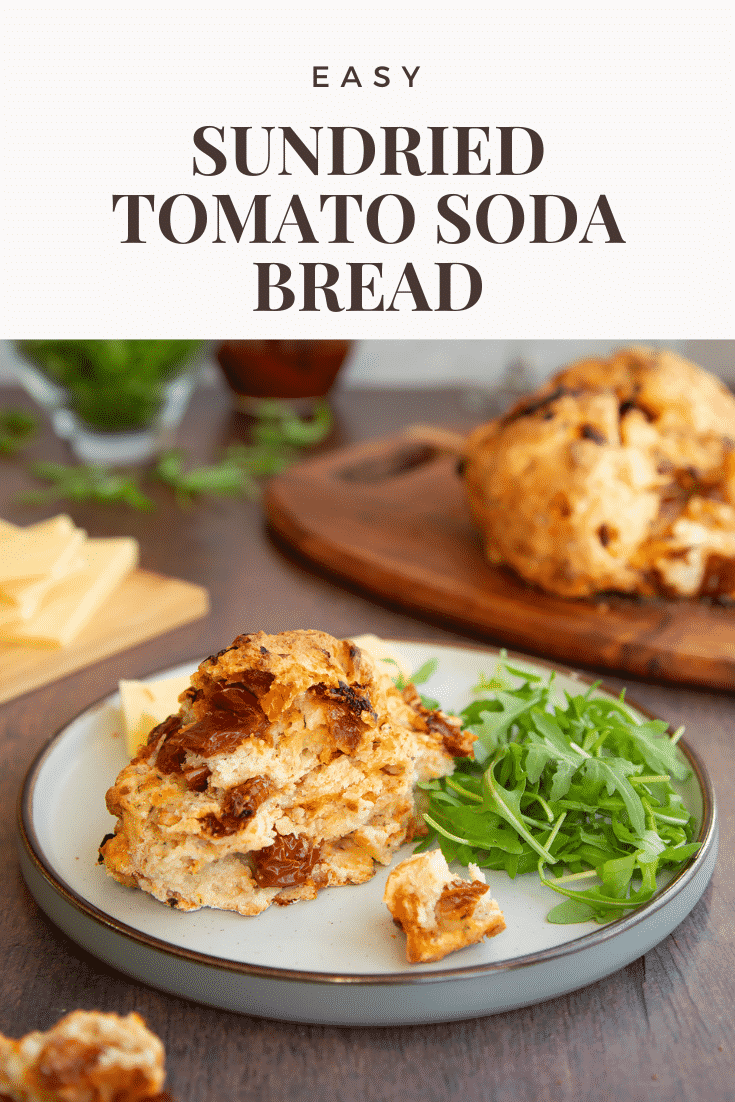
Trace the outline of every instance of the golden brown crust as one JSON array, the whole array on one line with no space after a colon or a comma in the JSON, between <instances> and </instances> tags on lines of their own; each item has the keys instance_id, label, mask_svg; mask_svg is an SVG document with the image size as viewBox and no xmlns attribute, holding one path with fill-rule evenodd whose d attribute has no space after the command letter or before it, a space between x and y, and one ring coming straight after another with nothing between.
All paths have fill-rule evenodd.
<instances>
[{"instance_id":1,"label":"golden brown crust","mask_svg":"<svg viewBox=\"0 0 735 1102\"><path fill-rule=\"evenodd\" d=\"M385 864L414 828L414 783L451 772L454 755L471 753L473 737L461 732L458 721L423 707L418 695L403 697L384 670L350 640L341 641L319 631L291 631L269 636L261 632L239 636L231 646L204 661L193 676L178 713L153 730L145 750L123 770L106 796L108 808L118 819L114 836L105 840L99 852L108 872L123 884L138 886L183 911L207 905L257 915L270 904L310 898L323 886L362 882L372 877L374 860Z\"/></svg>"},{"instance_id":2,"label":"golden brown crust","mask_svg":"<svg viewBox=\"0 0 735 1102\"><path fill-rule=\"evenodd\" d=\"M525 398L500 419L479 427L468 439L464 474L469 503L483 534L487 556L493 564L507 564L528 581L552 593L578 598L609 590L647 595L735 596L729 565L735 561L735 399L720 380L676 355L644 349L626 349L606 361L586 360L562 370L537 392Z\"/></svg>"},{"instance_id":3,"label":"golden brown crust","mask_svg":"<svg viewBox=\"0 0 735 1102\"><path fill-rule=\"evenodd\" d=\"M0 1098L3 1092L14 1102L153 1102L165 1098L161 1093L165 1078L163 1045L135 1012L123 1017L113 1014L78 1010L67 1015L46 1032L33 1032L18 1040L11 1040L0 1035Z\"/></svg>"}]
</instances>

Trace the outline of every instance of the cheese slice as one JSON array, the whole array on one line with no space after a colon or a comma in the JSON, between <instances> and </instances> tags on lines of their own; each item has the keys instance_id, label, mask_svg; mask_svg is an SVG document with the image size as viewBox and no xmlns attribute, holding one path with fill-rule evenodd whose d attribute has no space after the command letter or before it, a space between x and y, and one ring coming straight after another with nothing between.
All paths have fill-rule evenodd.
<instances>
[{"instance_id":1,"label":"cheese slice","mask_svg":"<svg viewBox=\"0 0 735 1102\"><path fill-rule=\"evenodd\" d=\"M18 595L27 584L50 578L56 581L66 572L86 537L86 533L76 527L69 516L60 515L49 520L10 532L6 532L0 540L0 590L6 602L17 604L23 600Z\"/></svg>"},{"instance_id":2,"label":"cheese slice","mask_svg":"<svg viewBox=\"0 0 735 1102\"><path fill-rule=\"evenodd\" d=\"M0 641L11 643L29 643L48 646L64 646L73 640L107 598L136 564L138 556L138 547L136 539L125 537L109 539L90 539L85 541L83 549L85 564L81 569L58 582L45 596L36 612L28 619L18 619L0 625Z\"/></svg>"},{"instance_id":3,"label":"cheese slice","mask_svg":"<svg viewBox=\"0 0 735 1102\"><path fill-rule=\"evenodd\" d=\"M20 581L16 583L7 583L7 592L0 592L0 624L4 624L19 618L28 619L35 613L43 599L52 588L66 581L73 575L85 567L86 561L83 555L77 554L70 564L66 572L58 578L51 576L35 581ZM84 541L80 546L84 550Z\"/></svg>"},{"instance_id":4,"label":"cheese slice","mask_svg":"<svg viewBox=\"0 0 735 1102\"><path fill-rule=\"evenodd\" d=\"M190 685L190 674L151 682L146 682L131 680L120 680L119 685L121 707L120 712L127 751L131 758L135 756L142 745L146 742L151 730L169 716L178 712L179 706L178 696Z\"/></svg>"},{"instance_id":5,"label":"cheese slice","mask_svg":"<svg viewBox=\"0 0 735 1102\"><path fill-rule=\"evenodd\" d=\"M410 679L411 671L406 664L396 653L385 640L373 634L367 634L352 636L351 640L364 651L383 669L394 679L399 672L406 680Z\"/></svg>"}]
</instances>

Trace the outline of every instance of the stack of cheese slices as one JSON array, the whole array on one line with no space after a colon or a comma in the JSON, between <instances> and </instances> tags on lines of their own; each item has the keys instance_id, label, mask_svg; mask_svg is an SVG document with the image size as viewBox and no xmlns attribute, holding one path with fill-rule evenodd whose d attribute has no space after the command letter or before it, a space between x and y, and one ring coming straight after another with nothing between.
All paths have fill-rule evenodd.
<instances>
[{"instance_id":1,"label":"stack of cheese slices","mask_svg":"<svg viewBox=\"0 0 735 1102\"><path fill-rule=\"evenodd\" d=\"M27 527L18 527L0 519L0 643L66 647L101 610L110 595L138 562L138 544L134 538L91 538L66 515L61 515Z\"/></svg>"}]
</instances>

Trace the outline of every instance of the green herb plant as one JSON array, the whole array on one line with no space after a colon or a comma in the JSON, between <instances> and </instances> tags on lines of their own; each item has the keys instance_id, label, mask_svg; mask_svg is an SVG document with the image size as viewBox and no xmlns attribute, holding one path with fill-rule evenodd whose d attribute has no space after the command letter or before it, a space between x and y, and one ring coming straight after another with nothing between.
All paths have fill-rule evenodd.
<instances>
[{"instance_id":1,"label":"green herb plant","mask_svg":"<svg viewBox=\"0 0 735 1102\"><path fill-rule=\"evenodd\" d=\"M274 400L265 400L257 404L251 433L253 442L249 445L236 444L229 446L217 464L186 469L184 452L176 449L165 453L156 465L155 476L173 490L179 503L185 505L201 495L259 497L260 489L257 479L277 474L296 460L300 451L321 441L331 431L333 420L329 405L325 402L318 403L311 419L301 419L284 403Z\"/></svg>"},{"instance_id":2,"label":"green herb plant","mask_svg":"<svg viewBox=\"0 0 735 1102\"><path fill-rule=\"evenodd\" d=\"M177 503L182 506L188 505L201 496L242 496L252 499L258 496L259 488L245 465L239 461L237 453L229 447L220 461L216 464L187 468L184 451L174 449L166 452L156 464L154 473L156 478L168 486L174 493Z\"/></svg>"},{"instance_id":3,"label":"green herb plant","mask_svg":"<svg viewBox=\"0 0 735 1102\"><path fill-rule=\"evenodd\" d=\"M31 467L32 473L39 479L47 483L46 488L23 495L22 503L35 505L60 500L66 500L77 503L88 502L99 504L123 504L140 511L150 511L155 507L153 501L142 492L135 475L119 473L97 465L67 465L49 462L38 462Z\"/></svg>"},{"instance_id":4,"label":"green herb plant","mask_svg":"<svg viewBox=\"0 0 735 1102\"><path fill-rule=\"evenodd\" d=\"M37 421L32 415L23 410L8 409L0 412L0 456L8 458L14 456L26 445L37 430Z\"/></svg>"},{"instance_id":5,"label":"green herb plant","mask_svg":"<svg viewBox=\"0 0 735 1102\"><path fill-rule=\"evenodd\" d=\"M87 424L101 430L128 430L148 425L161 407L163 384L176 375L201 342L194 340L132 340L28 340L20 342L20 350L48 377L67 390L73 410Z\"/></svg>"},{"instance_id":6,"label":"green herb plant","mask_svg":"<svg viewBox=\"0 0 735 1102\"><path fill-rule=\"evenodd\" d=\"M684 780L689 773L675 747L683 728L668 737L666 724L657 720L639 722L623 701L595 696L593 685L585 694L566 696L564 705L552 703L553 677L546 679L501 663L491 679L482 678L474 699L460 714L464 727L477 735L474 760L458 758L454 775L420 784L429 801L424 818L430 832L417 848L418 852L437 842L447 860L505 871L512 877L536 870L544 885L566 898L547 915L552 923L607 922L648 901L658 889L657 874L682 866L698 849L695 821L671 782Z\"/></svg>"},{"instance_id":7,"label":"green herb plant","mask_svg":"<svg viewBox=\"0 0 735 1102\"><path fill-rule=\"evenodd\" d=\"M42 463L33 464L30 471L48 486L23 496L22 503L37 504L60 500L101 504L121 504L141 511L152 510L156 505L140 486L145 477L169 486L179 505L185 506L202 497L219 497L236 496L257 499L260 493L258 479L278 473L294 461L302 449L323 440L332 428L332 414L326 402L318 406L312 419L301 419L282 403L269 401L260 404L252 430L252 444L229 446L219 461L209 465L188 465L185 451L173 449L163 454L151 470L118 472L97 465Z\"/></svg>"}]
</instances>

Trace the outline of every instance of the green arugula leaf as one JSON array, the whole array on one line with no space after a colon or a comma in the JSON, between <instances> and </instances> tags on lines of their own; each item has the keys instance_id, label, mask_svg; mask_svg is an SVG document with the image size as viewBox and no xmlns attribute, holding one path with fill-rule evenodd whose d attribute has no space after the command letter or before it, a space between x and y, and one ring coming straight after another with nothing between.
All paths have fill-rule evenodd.
<instances>
[{"instance_id":1,"label":"green arugula leaf","mask_svg":"<svg viewBox=\"0 0 735 1102\"><path fill-rule=\"evenodd\" d=\"M529 711L529 700L519 698L514 694L501 690L497 690L494 698L496 705L501 706L499 711L485 711L481 713L481 723L469 724L468 729L476 734L481 744L488 753L492 753L507 740L513 725L520 716ZM532 695L531 701L535 703L540 697L541 693Z\"/></svg>"},{"instance_id":2,"label":"green arugula leaf","mask_svg":"<svg viewBox=\"0 0 735 1102\"><path fill-rule=\"evenodd\" d=\"M544 885L567 898L549 913L549 922L609 921L648 901L658 889L659 870L679 867L700 848L693 838L697 825L670 781L684 778L688 772L674 745L681 732L669 737L661 721L639 722L623 702L594 696L595 686L578 695L566 694L565 705L550 704L551 680L532 679L522 671L499 666L490 677L482 677L478 691L485 693L461 711L462 726L476 734L475 759L457 759L454 774L423 785L428 801L425 819L429 832L420 844L422 849L438 842L447 859L503 871L512 877L535 869Z\"/></svg>"},{"instance_id":3,"label":"green arugula leaf","mask_svg":"<svg viewBox=\"0 0 735 1102\"><path fill-rule=\"evenodd\" d=\"M504 788L496 782L494 771L496 765L505 757L501 752L493 761L484 774L483 783L486 799L483 806L494 811L509 823L524 840L546 860L553 864L556 859L534 836L523 821L524 817L521 810L521 798L525 790L525 784L522 780L515 789Z\"/></svg>"},{"instance_id":4,"label":"green arugula leaf","mask_svg":"<svg viewBox=\"0 0 735 1102\"><path fill-rule=\"evenodd\" d=\"M415 672L407 678L399 671L392 680L398 690L402 692L410 684L416 686L424 683L432 677L438 665L438 659L430 659ZM430 711L434 711L440 708L440 702L435 699L419 693L421 704ZM385 659L392 664L397 665L393 659Z\"/></svg>"},{"instance_id":5,"label":"green arugula leaf","mask_svg":"<svg viewBox=\"0 0 735 1102\"><path fill-rule=\"evenodd\" d=\"M587 778L594 781L601 780L605 785L609 795L619 792L623 800L632 825L637 834L642 835L645 829L645 815L641 799L627 779L627 774L635 771L636 767L633 763L620 758L610 758L596 757L587 759L584 763L584 771Z\"/></svg>"},{"instance_id":6,"label":"green arugula leaf","mask_svg":"<svg viewBox=\"0 0 735 1102\"><path fill-rule=\"evenodd\" d=\"M637 865L636 854L630 854L623 857L608 859L597 870L604 887L610 896L619 899L625 898L632 877Z\"/></svg>"},{"instance_id":7,"label":"green arugula leaf","mask_svg":"<svg viewBox=\"0 0 735 1102\"><path fill-rule=\"evenodd\" d=\"M433 658L424 663L417 671L412 674L411 679L412 683L417 686L423 684L432 677L438 667L438 660Z\"/></svg>"},{"instance_id":8,"label":"green arugula leaf","mask_svg":"<svg viewBox=\"0 0 735 1102\"><path fill-rule=\"evenodd\" d=\"M635 745L648 767L655 772L667 773L682 781L686 776L687 770L686 765L678 758L675 745L666 735L666 725L661 721L651 721L647 723L628 727L628 736Z\"/></svg>"},{"instance_id":9,"label":"green arugula leaf","mask_svg":"<svg viewBox=\"0 0 735 1102\"><path fill-rule=\"evenodd\" d=\"M532 723L532 731L531 738L536 742L540 741L545 745L556 760L565 763L576 770L588 759L588 755L573 745L569 737L564 734L557 719L536 707L529 712Z\"/></svg>"},{"instance_id":10,"label":"green arugula leaf","mask_svg":"<svg viewBox=\"0 0 735 1102\"><path fill-rule=\"evenodd\" d=\"M666 848L659 854L659 862L670 862L675 865L686 861L698 851L700 847L700 843L689 843L689 844Z\"/></svg>"},{"instance_id":11,"label":"green arugula leaf","mask_svg":"<svg viewBox=\"0 0 735 1102\"><path fill-rule=\"evenodd\" d=\"M588 903L570 898L568 898L561 903L554 907L547 915L547 921L556 924L565 924L585 922L594 916L594 908Z\"/></svg>"},{"instance_id":12,"label":"green arugula leaf","mask_svg":"<svg viewBox=\"0 0 735 1102\"><path fill-rule=\"evenodd\" d=\"M555 802L562 800L570 791L573 776L576 771L574 764L567 761L556 759L554 765L553 774L549 791L549 800Z\"/></svg>"}]
</instances>

